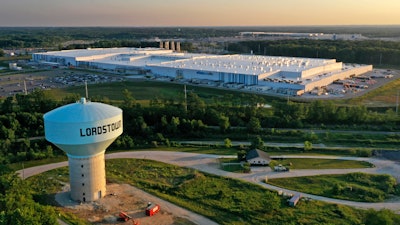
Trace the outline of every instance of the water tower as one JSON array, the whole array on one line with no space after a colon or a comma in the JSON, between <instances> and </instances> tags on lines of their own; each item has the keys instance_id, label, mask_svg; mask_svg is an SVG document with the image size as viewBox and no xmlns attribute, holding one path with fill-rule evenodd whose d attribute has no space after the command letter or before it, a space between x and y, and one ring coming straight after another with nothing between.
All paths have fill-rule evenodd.
<instances>
[{"instance_id":1,"label":"water tower","mask_svg":"<svg viewBox=\"0 0 400 225\"><path fill-rule=\"evenodd\" d=\"M71 198L76 201L94 201L101 198L106 195L105 157L104 156L106 148L123 132L122 110L116 107L101 103L89 102L84 97L79 102L66 105L55 109L49 112L44 115L45 138L67 153L69 164Z\"/></svg>"}]
</instances>

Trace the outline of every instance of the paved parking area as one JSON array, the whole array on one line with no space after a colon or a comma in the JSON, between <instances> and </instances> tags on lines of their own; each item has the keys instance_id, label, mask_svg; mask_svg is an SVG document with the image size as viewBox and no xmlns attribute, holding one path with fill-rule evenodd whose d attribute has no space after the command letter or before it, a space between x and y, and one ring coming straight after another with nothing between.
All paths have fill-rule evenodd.
<instances>
[{"instance_id":1,"label":"paved parking area","mask_svg":"<svg viewBox=\"0 0 400 225\"><path fill-rule=\"evenodd\" d=\"M20 93L29 93L36 89L44 89L61 88L71 86L77 86L84 85L86 80L87 84L95 83L114 82L126 79L120 75L115 75L95 73L85 71L71 70L55 69L51 70L36 72L32 72L17 74L12 74L0 75L0 98L5 98Z\"/></svg>"}]
</instances>

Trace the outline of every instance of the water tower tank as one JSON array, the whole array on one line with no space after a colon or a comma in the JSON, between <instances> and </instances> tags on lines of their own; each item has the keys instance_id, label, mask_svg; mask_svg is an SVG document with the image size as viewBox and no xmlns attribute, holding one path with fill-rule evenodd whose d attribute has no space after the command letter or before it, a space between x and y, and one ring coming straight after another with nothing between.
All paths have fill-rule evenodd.
<instances>
[{"instance_id":1,"label":"water tower tank","mask_svg":"<svg viewBox=\"0 0 400 225\"><path fill-rule=\"evenodd\" d=\"M76 201L94 201L106 195L106 184L104 155L106 148L123 132L122 110L116 107L101 103L89 102L84 97L79 102L63 106L55 109L49 112L44 115L45 138L67 153L69 164L70 181L71 193L71 198Z\"/></svg>"}]
</instances>

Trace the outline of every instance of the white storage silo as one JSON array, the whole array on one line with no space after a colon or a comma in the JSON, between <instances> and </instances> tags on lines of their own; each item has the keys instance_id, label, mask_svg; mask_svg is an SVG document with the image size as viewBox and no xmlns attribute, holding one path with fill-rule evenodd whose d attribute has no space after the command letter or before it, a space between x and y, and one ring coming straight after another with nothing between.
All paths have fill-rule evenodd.
<instances>
[{"instance_id":1,"label":"white storage silo","mask_svg":"<svg viewBox=\"0 0 400 225\"><path fill-rule=\"evenodd\" d=\"M71 194L71 198L76 201L94 201L101 198L106 195L105 158L104 160L105 149L123 132L122 110L116 107L101 103L89 102L83 97L79 102L66 105L55 109L49 112L44 115L45 138L67 153L69 164Z\"/></svg>"}]
</instances>

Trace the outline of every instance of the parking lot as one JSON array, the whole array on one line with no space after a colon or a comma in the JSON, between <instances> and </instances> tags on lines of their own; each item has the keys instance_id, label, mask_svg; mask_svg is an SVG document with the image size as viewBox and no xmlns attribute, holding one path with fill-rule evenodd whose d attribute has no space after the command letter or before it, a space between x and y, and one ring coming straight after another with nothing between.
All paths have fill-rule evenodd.
<instances>
[{"instance_id":1,"label":"parking lot","mask_svg":"<svg viewBox=\"0 0 400 225\"><path fill-rule=\"evenodd\" d=\"M55 69L46 71L6 75L0 75L0 98L5 98L20 93L29 93L36 89L44 89L62 88L72 86L81 86L86 83L91 84L124 81L132 78L117 74L109 74L85 71L66 69ZM319 88L306 93L301 96L288 96L301 101L310 99L330 99L351 98L362 95L368 92L396 79L400 78L400 72L396 70L380 69L375 69L371 72L360 76L338 81L325 87ZM246 88L241 85L231 86L227 85L223 85L217 82L203 81L192 82L186 81L180 81L183 83L187 83L192 85L207 86L214 88L225 89L236 89L240 91L275 96L286 97L287 94L278 93L276 90L265 90L259 91ZM154 80L163 81L162 76ZM135 76L145 80L146 78L142 76ZM164 81L170 81L170 78ZM181 82L175 80L172 82Z\"/></svg>"},{"instance_id":2,"label":"parking lot","mask_svg":"<svg viewBox=\"0 0 400 225\"><path fill-rule=\"evenodd\" d=\"M381 69L374 69L373 71L358 77L354 77L343 80L337 81L327 86L308 92L297 98L326 99L351 98L362 95L370 91L380 87L396 79L400 78L400 72L395 70Z\"/></svg>"},{"instance_id":3,"label":"parking lot","mask_svg":"<svg viewBox=\"0 0 400 225\"><path fill-rule=\"evenodd\" d=\"M95 73L90 73L85 71L67 70L60 70L51 70L40 72L36 72L20 74L4 75L0 76L0 98L5 98L20 93L29 93L36 89L46 89L61 88L71 86L78 86L86 84L84 83L91 84L113 82L121 81L125 79L124 77L115 75L107 75Z\"/></svg>"}]
</instances>

